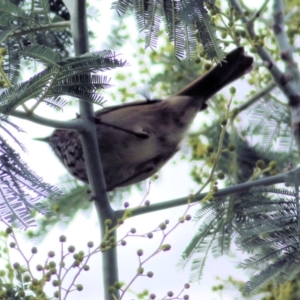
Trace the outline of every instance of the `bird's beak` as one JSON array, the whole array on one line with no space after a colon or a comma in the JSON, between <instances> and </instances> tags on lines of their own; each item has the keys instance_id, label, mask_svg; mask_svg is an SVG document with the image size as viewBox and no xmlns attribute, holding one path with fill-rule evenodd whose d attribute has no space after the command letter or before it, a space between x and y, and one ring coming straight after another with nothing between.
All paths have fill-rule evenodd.
<instances>
[{"instance_id":1,"label":"bird's beak","mask_svg":"<svg viewBox=\"0 0 300 300\"><path fill-rule=\"evenodd\" d=\"M45 137L41 138L33 138L33 140L44 142L47 142L48 144L49 138L50 137Z\"/></svg>"}]
</instances>

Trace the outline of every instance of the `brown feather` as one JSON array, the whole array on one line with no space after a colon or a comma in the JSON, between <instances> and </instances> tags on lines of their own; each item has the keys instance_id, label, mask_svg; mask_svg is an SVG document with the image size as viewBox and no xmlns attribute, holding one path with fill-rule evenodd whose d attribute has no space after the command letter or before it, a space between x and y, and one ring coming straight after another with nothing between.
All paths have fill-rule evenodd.
<instances>
[{"instance_id":1,"label":"brown feather","mask_svg":"<svg viewBox=\"0 0 300 300\"><path fill-rule=\"evenodd\" d=\"M202 77L196 80L175 95L164 101L148 101L116 106L96 112L97 136L106 183L108 191L118 187L125 186L139 182L153 175L178 151L180 143L199 110L204 106L206 101L226 85L250 71L254 59L245 55L243 48L238 48L226 56L225 61L217 65ZM66 130L55 130L48 140L57 155L72 175L88 184L81 144L78 133Z\"/></svg>"}]
</instances>

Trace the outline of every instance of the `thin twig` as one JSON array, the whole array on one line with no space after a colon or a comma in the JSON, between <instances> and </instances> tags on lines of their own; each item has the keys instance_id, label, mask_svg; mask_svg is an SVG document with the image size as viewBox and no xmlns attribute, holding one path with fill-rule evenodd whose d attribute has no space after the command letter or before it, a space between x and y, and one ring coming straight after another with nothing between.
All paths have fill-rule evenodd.
<instances>
[{"instance_id":1,"label":"thin twig","mask_svg":"<svg viewBox=\"0 0 300 300\"><path fill-rule=\"evenodd\" d=\"M8 37L14 37L22 35L25 35L34 32L52 29L61 28L65 27L66 28L70 28L70 21L64 21L60 22L57 22L45 25L40 25L40 26L22 30L18 29L15 31L9 34Z\"/></svg>"}]
</instances>

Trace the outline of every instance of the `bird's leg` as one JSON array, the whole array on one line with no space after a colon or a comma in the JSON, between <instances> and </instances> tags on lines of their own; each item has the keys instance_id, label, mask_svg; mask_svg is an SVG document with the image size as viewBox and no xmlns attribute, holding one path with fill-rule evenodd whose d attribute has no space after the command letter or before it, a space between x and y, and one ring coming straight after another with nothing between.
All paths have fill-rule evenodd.
<instances>
[{"instance_id":1,"label":"bird's leg","mask_svg":"<svg viewBox=\"0 0 300 300\"><path fill-rule=\"evenodd\" d=\"M139 138L144 139L145 139L149 138L149 134L141 129L140 131L134 131L123 128L120 127L115 125L104 122L99 118L94 118L95 122L95 124L100 125L102 125L113 128L117 130L123 131L129 134L131 134Z\"/></svg>"}]
</instances>

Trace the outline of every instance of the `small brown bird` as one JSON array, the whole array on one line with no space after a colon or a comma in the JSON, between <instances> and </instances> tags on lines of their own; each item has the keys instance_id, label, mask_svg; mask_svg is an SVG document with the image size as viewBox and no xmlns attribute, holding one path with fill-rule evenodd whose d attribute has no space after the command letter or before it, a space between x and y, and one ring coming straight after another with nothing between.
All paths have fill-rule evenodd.
<instances>
[{"instance_id":1,"label":"small brown bird","mask_svg":"<svg viewBox=\"0 0 300 300\"><path fill-rule=\"evenodd\" d=\"M155 174L179 149L179 145L198 111L205 108L207 100L225 86L250 71L253 63L253 58L244 54L244 49L240 47L229 53L222 64L218 64L203 76L193 82L175 95L163 101L158 100L138 102L110 107L96 112L95 119L97 126L97 133L99 148L108 192L115 188L137 183ZM78 133L74 131L57 129L47 140L59 158L73 176L82 181L88 183L82 148Z\"/></svg>"}]
</instances>

